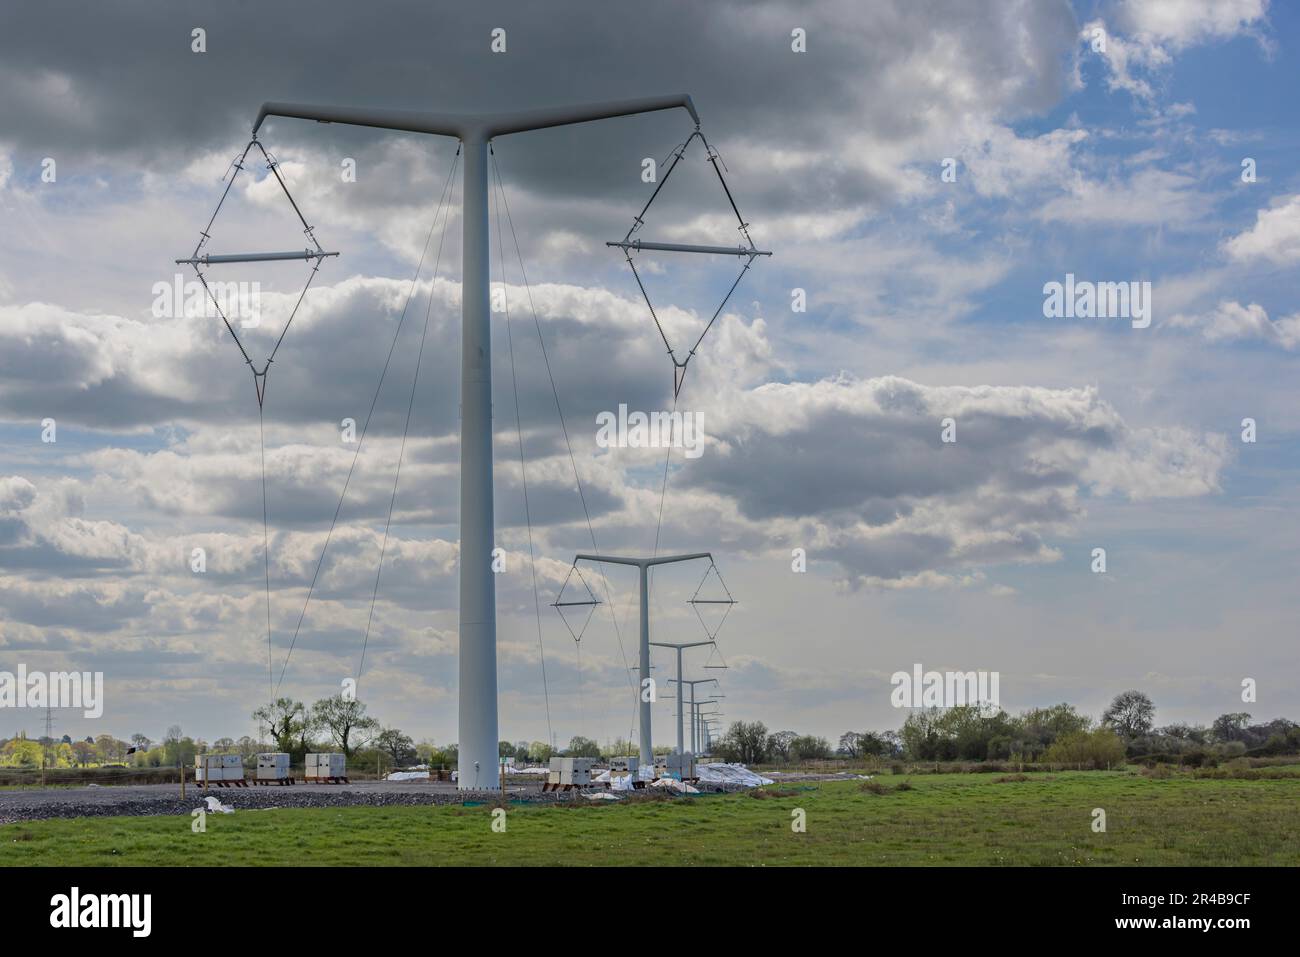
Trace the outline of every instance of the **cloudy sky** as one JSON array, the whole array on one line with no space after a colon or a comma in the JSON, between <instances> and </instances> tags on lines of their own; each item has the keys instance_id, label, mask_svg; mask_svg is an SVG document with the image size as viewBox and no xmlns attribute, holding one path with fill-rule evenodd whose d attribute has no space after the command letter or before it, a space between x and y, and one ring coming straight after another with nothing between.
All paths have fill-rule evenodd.
<instances>
[{"instance_id":1,"label":"cloudy sky","mask_svg":"<svg viewBox=\"0 0 1300 957\"><path fill-rule=\"evenodd\" d=\"M380 720L441 743L456 740L460 193L455 183L438 275L436 213L457 145L434 137L272 119L261 133L323 245L343 254L326 262L275 359L264 412L271 618L268 647L257 404L249 372L218 318L157 313L155 284L192 279L172 262L192 250L264 99L467 112L689 91L756 242L776 255L756 263L692 361L677 408L697 414L707 438L699 458L672 452L661 514L664 450L599 447L598 413L672 408L672 366L625 262L603 242L622 237L648 195L641 160L666 157L692 130L682 110L506 137L494 144L538 319L535 323L507 228L492 267L510 310L494 316L499 635L502 737L628 736L636 590L625 572L591 579L605 599L578 646L550 607L576 551L711 551L738 604L719 636L719 655L687 658L694 677L720 677L726 717L826 735L899 725L888 678L897 669L999 670L1004 708L1070 701L1094 713L1125 687L1148 691L1163 723L1241 710L1300 718L1296 585L1300 212L1296 91L1300 13L1265 0L899 2L548 4L150 3L7 5L0 26L0 668L103 670L108 702L99 722L61 711L60 731L159 735L171 723L207 738L256 732L250 717L283 671L282 691L311 702L357 674L399 453L404 456L359 691ZM736 222L696 143L640 233L649 240L734 243ZM671 339L690 343L735 275L731 260L645 258L643 274ZM250 164L212 230L211 252L300 247L301 231L263 164ZM1152 321L1044 317L1044 284L1077 280L1152 284ZM268 355L308 272L302 264L230 267L211 278L261 283L263 322L245 336L256 359ZM682 566L657 577L652 604L656 640L699 641L705 632L687 603L705 569ZM394 351L360 453L340 435L345 418L364 425L390 346ZM353 459L357 462L310 604L303 602ZM522 434L541 615L539 636L521 481ZM0 715L0 734L43 731L43 714ZM573 448L570 460L538 337L540 326ZM404 454L401 441L425 318L428 330ZM654 738L667 743L674 707L661 692ZM1242 706L1241 680L1258 680L1259 703ZM792 549L806 550L807 572L792 572Z\"/></svg>"}]
</instances>

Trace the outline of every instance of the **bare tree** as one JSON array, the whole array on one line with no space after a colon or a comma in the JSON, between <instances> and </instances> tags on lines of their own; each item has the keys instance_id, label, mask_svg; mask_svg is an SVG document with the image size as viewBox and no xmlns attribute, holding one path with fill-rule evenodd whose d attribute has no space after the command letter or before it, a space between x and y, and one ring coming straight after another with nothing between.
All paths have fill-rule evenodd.
<instances>
[{"instance_id":1,"label":"bare tree","mask_svg":"<svg viewBox=\"0 0 1300 957\"><path fill-rule=\"evenodd\" d=\"M1132 739L1149 733L1153 725L1155 710L1154 704L1146 694L1136 690L1127 690L1117 695L1102 716L1102 724L1114 728L1124 739Z\"/></svg>"}]
</instances>

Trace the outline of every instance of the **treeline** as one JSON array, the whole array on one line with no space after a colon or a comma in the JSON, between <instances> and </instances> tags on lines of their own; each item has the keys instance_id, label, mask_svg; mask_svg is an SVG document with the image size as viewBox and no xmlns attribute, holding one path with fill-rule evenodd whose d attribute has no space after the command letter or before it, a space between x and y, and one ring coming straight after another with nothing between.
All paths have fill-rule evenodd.
<instances>
[{"instance_id":1,"label":"treeline","mask_svg":"<svg viewBox=\"0 0 1300 957\"><path fill-rule=\"evenodd\" d=\"M210 741L185 735L179 725L172 725L158 742L139 732L124 741L108 733L76 742L66 735L60 739L16 737L0 746L0 766L28 769L122 766L141 769L192 766L198 753L239 753L247 766L252 766L259 752L278 751L289 753L294 764L303 764L307 752L334 751L345 753L351 765L389 769L420 762L432 767L455 767L457 755L456 745L439 747L429 740L417 743L399 728L381 726L360 700L339 694L309 705L285 696L257 709L252 716L261 729L257 738L246 735L239 738L223 737Z\"/></svg>"},{"instance_id":2,"label":"treeline","mask_svg":"<svg viewBox=\"0 0 1300 957\"><path fill-rule=\"evenodd\" d=\"M1267 757L1300 753L1300 725L1285 718L1255 723L1247 712L1223 713L1208 726L1179 723L1156 727L1154 705L1148 695L1134 689L1119 694L1097 720L1064 703L1010 714L998 708L977 705L912 710L897 731L847 731L833 745L827 738L785 730L772 732L761 722L734 722L712 749L714 759L751 765L829 760L885 760L1041 763L1103 768L1129 762L1209 766L1238 757ZM137 768L191 766L199 753L239 753L250 767L259 751L287 751L298 765L310 751L342 751L351 766L387 770L419 764L434 768L456 768L457 745L414 740L400 729L381 725L359 700L338 695L308 705L286 697L257 709L252 716L262 729L258 737L193 739L173 725L159 742L137 733L125 741L107 733L83 740L16 737L0 745L0 766L31 769L122 765ZM638 744L619 738L603 746L593 739L575 735L564 749L539 741L499 742L499 754L520 764L545 763L551 756L607 757L638 754Z\"/></svg>"},{"instance_id":3,"label":"treeline","mask_svg":"<svg viewBox=\"0 0 1300 957\"><path fill-rule=\"evenodd\" d=\"M1261 757L1300 753L1300 725L1283 718L1256 724L1247 712L1224 713L1207 726L1182 723L1155 726L1155 706L1148 695L1134 689L1119 694L1097 720L1066 703L1024 711L1016 716L985 704L912 710L898 730L844 732L834 746L825 738L788 731L770 732L762 722L734 722L713 749L714 756L725 761L759 764L839 759L1040 763L1102 768L1129 762L1211 766L1236 757Z\"/></svg>"}]
</instances>

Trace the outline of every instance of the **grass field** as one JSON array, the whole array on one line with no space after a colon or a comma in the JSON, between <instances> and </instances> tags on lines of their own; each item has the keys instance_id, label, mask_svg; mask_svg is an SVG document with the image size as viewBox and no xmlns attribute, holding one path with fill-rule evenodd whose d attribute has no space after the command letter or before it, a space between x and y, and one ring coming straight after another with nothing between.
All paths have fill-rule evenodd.
<instances>
[{"instance_id":1,"label":"grass field","mask_svg":"<svg viewBox=\"0 0 1300 957\"><path fill-rule=\"evenodd\" d=\"M921 775L906 780L888 775L875 779L884 793L865 791L857 781L766 788L758 792L628 804L580 800L576 806L509 805L504 833L493 832L491 806L251 810L207 817L207 833L195 834L187 817L116 817L42 821L0 826L0 865L576 865L1293 865L1300 864L1300 778L1273 780L1153 779L1130 772L1069 772L1052 775L1007 776L988 774ZM1106 833L1092 831L1093 808L1106 810ZM806 833L792 832L793 810L806 812Z\"/></svg>"}]
</instances>

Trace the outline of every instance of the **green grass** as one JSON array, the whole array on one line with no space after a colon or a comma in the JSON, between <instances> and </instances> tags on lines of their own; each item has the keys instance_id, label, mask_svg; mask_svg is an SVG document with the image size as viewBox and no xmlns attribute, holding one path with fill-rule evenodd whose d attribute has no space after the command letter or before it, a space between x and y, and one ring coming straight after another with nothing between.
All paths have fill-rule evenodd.
<instances>
[{"instance_id":1,"label":"green grass","mask_svg":"<svg viewBox=\"0 0 1300 957\"><path fill-rule=\"evenodd\" d=\"M875 794L850 781L767 789L785 796L754 797L751 793L623 804L580 800L576 807L510 805L506 833L493 833L490 806L252 810L207 817L207 833L191 834L189 817L79 818L0 826L0 865L61 865L563 865L567 864L744 865L1295 865L1300 862L1300 779L1264 780L1153 779L1130 772L1071 772L1002 781L999 775L942 775L910 777L911 790L895 789L902 779L882 775L885 793ZM1106 810L1107 833L1092 832L1092 809ZM791 832L792 810L806 811L807 832Z\"/></svg>"}]
</instances>

